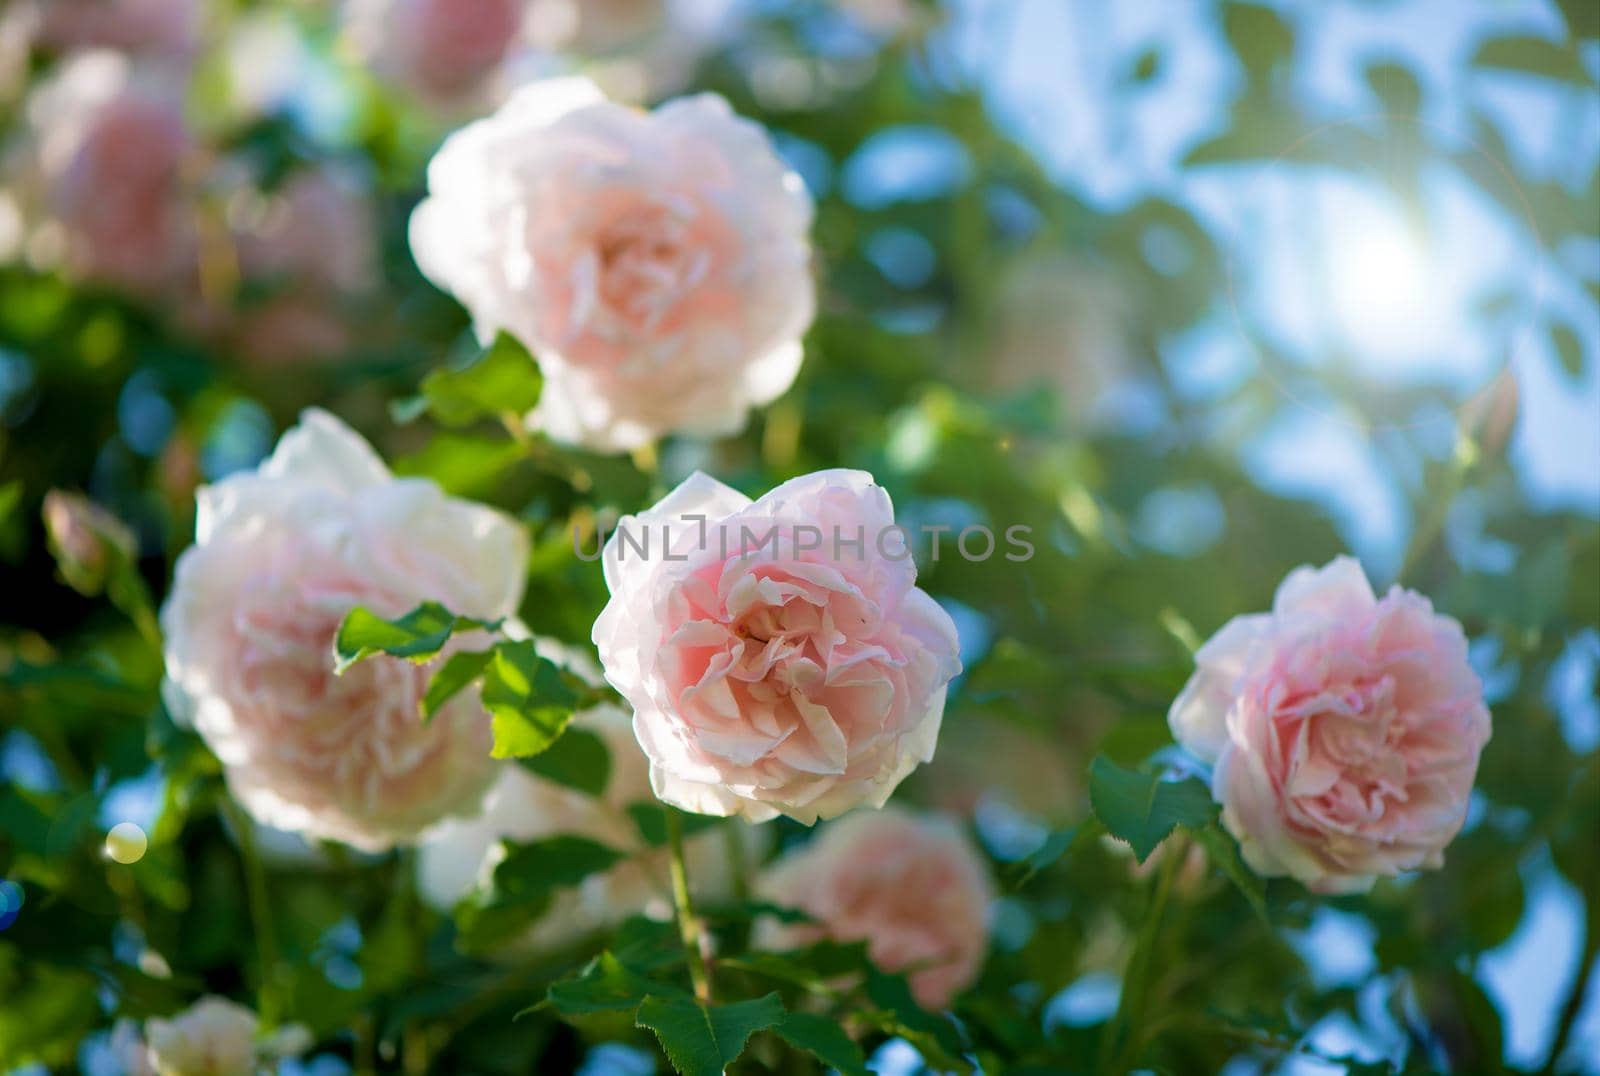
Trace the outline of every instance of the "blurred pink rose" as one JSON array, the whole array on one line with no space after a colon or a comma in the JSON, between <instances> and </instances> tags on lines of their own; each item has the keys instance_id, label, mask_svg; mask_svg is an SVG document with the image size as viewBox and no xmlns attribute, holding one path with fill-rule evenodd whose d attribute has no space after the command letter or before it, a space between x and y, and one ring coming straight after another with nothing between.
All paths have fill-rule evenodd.
<instances>
[{"instance_id":1,"label":"blurred pink rose","mask_svg":"<svg viewBox=\"0 0 1600 1076\"><path fill-rule=\"evenodd\" d=\"M1464 823L1479 756L1491 733L1490 719L1459 623L1435 612L1426 598L1397 586L1377 600L1356 560L1341 556L1322 569L1298 568L1281 584L1271 613L1235 617L1196 653L1198 669L1172 707L1168 718L1177 741L1215 767L1213 790L1250 866L1263 875L1292 875L1319 893L1366 891L1377 877L1442 865L1442 852Z\"/></svg>"},{"instance_id":2,"label":"blurred pink rose","mask_svg":"<svg viewBox=\"0 0 1600 1076\"><path fill-rule=\"evenodd\" d=\"M651 114L610 103L586 80L561 78L525 86L493 116L468 125L450 137L429 165L429 194L413 215L409 239L422 272L469 308L482 339L506 329L536 352L547 382L531 422L557 440L609 451L633 448L673 431L715 436L742 428L749 408L775 399L792 384L801 359L800 338L815 312L808 234L813 209L801 181L780 162L761 128L734 115L723 99L709 94L671 101Z\"/></svg>"},{"instance_id":3,"label":"blurred pink rose","mask_svg":"<svg viewBox=\"0 0 1600 1076\"><path fill-rule=\"evenodd\" d=\"M259 1020L254 1012L225 998L207 995L183 1013L171 1019L153 1018L147 1022L146 1037L150 1064L157 1073L202 1073L217 1076L248 1076L258 1070L255 1038L259 1029Z\"/></svg>"},{"instance_id":4,"label":"blurred pink rose","mask_svg":"<svg viewBox=\"0 0 1600 1076\"><path fill-rule=\"evenodd\" d=\"M258 821L271 826L377 851L406 840L448 815L475 812L495 775L488 718L471 692L459 697L424 726L417 709L431 671L396 659L372 658L335 677L331 642L344 615L356 604L393 617L432 599L461 614L493 619L513 613L521 594L527 555L525 531L499 512L447 497L429 480L392 478L368 444L333 416L312 409L257 471L233 476L198 491L196 544L182 555L163 615L170 703L177 718L190 720L224 764L231 791Z\"/></svg>"},{"instance_id":5,"label":"blurred pink rose","mask_svg":"<svg viewBox=\"0 0 1600 1076\"><path fill-rule=\"evenodd\" d=\"M604 566L611 597L592 631L607 678L634 708L634 732L651 762L651 782L659 799L689 811L761 821L783 814L809 824L865 804L880 807L910 770L933 757L948 681L960 670L958 641L951 618L915 583L916 569L895 531L889 496L863 471L832 470L806 475L781 485L756 502L697 472L648 512L622 520L604 548ZM635 544L642 539L656 543L641 556Z\"/></svg>"},{"instance_id":6,"label":"blurred pink rose","mask_svg":"<svg viewBox=\"0 0 1600 1076\"><path fill-rule=\"evenodd\" d=\"M357 50L380 75L434 104L447 106L472 95L491 77L515 44L523 23L525 0L358 0L349 7L348 22Z\"/></svg>"},{"instance_id":7,"label":"blurred pink rose","mask_svg":"<svg viewBox=\"0 0 1600 1076\"><path fill-rule=\"evenodd\" d=\"M162 1076L250 1076L262 1072L278 1072L277 1060L302 1053L313 1043L309 1031L301 1024L286 1025L263 1037L260 1032L260 1021L255 1012L226 998L207 994L182 1013L170 1018L152 1018L147 1021L143 1040L130 1022L118 1022L109 1047L128 1075L155 1074Z\"/></svg>"},{"instance_id":8,"label":"blurred pink rose","mask_svg":"<svg viewBox=\"0 0 1600 1076\"><path fill-rule=\"evenodd\" d=\"M986 953L988 909L995 895L984 863L968 841L952 826L891 808L876 812L859 812L825 827L808 844L779 858L757 879L756 892L773 903L802 910L819 922L815 924L765 924L757 939L764 948L794 948L828 937L841 942L866 941L871 960L886 972L905 972L918 1003L929 1009L941 1009L976 979Z\"/></svg>"},{"instance_id":9,"label":"blurred pink rose","mask_svg":"<svg viewBox=\"0 0 1600 1076\"><path fill-rule=\"evenodd\" d=\"M70 50L90 48L107 48L180 57L189 55L198 44L203 12L200 0L44 0L39 9L37 39L51 49Z\"/></svg>"},{"instance_id":10,"label":"blurred pink rose","mask_svg":"<svg viewBox=\"0 0 1600 1076\"><path fill-rule=\"evenodd\" d=\"M67 267L78 276L141 294L158 293L182 281L193 267L195 239L183 176L185 158L193 149L179 94L157 78L138 78L123 58L105 53L91 53L72 58L29 104L30 119L38 133L40 171L48 210L63 232Z\"/></svg>"}]
</instances>

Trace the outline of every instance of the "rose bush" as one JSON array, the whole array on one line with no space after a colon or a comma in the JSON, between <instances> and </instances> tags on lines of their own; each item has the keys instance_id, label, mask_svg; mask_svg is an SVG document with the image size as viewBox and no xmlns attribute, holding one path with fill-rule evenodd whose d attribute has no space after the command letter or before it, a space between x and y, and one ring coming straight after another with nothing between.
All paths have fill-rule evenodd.
<instances>
[{"instance_id":1,"label":"rose bush","mask_svg":"<svg viewBox=\"0 0 1600 1076\"><path fill-rule=\"evenodd\" d=\"M1419 67L1419 25L1375 4L1112 5L875 0L830 4L712 0L0 0L0 1072L560 1073L1037 1072L1584 1072L1593 1067L1600 833L1600 554L1593 395L1594 21L1568 0L1524 12L1462 10Z\"/></svg>"},{"instance_id":2,"label":"rose bush","mask_svg":"<svg viewBox=\"0 0 1600 1076\"><path fill-rule=\"evenodd\" d=\"M743 427L749 407L770 402L790 386L801 363L800 339L815 310L808 238L812 205L798 177L781 163L760 128L738 117L714 94L679 99L648 114L611 103L587 80L561 79L526 85L492 116L467 125L450 137L428 166L428 195L411 217L411 249L423 273L466 305L483 340L508 330L537 354L546 383L530 422L557 440L609 451L634 448L670 432L725 435Z\"/></svg>"},{"instance_id":3,"label":"rose bush","mask_svg":"<svg viewBox=\"0 0 1600 1076\"><path fill-rule=\"evenodd\" d=\"M592 633L607 678L634 709L634 732L651 763L651 781L658 798L688 811L762 821L783 814L807 824L865 804L880 808L914 766L933 757L948 684L960 670L959 645L951 618L915 584L916 569L903 545L881 554L876 545L895 526L890 498L864 471L824 471L790 480L754 502L703 474L696 473L646 513L622 519L603 551L610 598ZM627 545L654 531L660 536L654 557ZM844 557L842 545L861 541Z\"/></svg>"},{"instance_id":4,"label":"rose bush","mask_svg":"<svg viewBox=\"0 0 1600 1076\"><path fill-rule=\"evenodd\" d=\"M429 672L394 659L378 658L334 675L332 640L345 614L357 604L395 616L427 600L443 601L462 614L493 620L512 613L521 595L527 554L525 534L514 521L490 509L446 497L430 480L394 479L367 443L333 416L312 409L257 471L239 474L199 490L195 545L181 556L163 615L170 705L198 731L225 764L230 790L254 817L267 825L376 850L410 839L447 815L476 811L495 776L487 716L472 695L461 695L425 725L417 711Z\"/></svg>"},{"instance_id":5,"label":"rose bush","mask_svg":"<svg viewBox=\"0 0 1600 1076\"><path fill-rule=\"evenodd\" d=\"M1175 739L1216 768L1212 787L1248 864L1263 875L1291 875L1319 892L1366 891L1377 878L1443 864L1443 850L1464 824L1481 752L1492 731L1481 683L1469 663L1465 636L1456 620L1436 614L1426 598L1397 586L1378 600L1356 560L1341 556L1321 569L1297 568L1279 587L1271 613L1236 616L1196 653L1197 671L1172 706L1169 718Z\"/></svg>"}]
</instances>

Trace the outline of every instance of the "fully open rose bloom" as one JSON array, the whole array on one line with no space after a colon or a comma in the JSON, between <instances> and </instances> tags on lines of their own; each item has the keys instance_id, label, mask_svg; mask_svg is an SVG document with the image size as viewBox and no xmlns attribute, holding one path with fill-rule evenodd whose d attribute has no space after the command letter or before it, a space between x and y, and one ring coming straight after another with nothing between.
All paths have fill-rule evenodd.
<instances>
[{"instance_id":1,"label":"fully open rose bloom","mask_svg":"<svg viewBox=\"0 0 1600 1076\"><path fill-rule=\"evenodd\" d=\"M524 86L496 113L451 135L428 167L429 194L412 217L409 242L420 269L469 308L482 339L506 329L537 354L545 376L543 396L530 421L558 440L608 451L631 449L673 430L712 436L741 429L750 406L769 402L790 386L801 362L800 338L815 311L807 235L813 208L799 178L779 161L760 127L734 115L721 97L704 94L672 101L650 114L609 102L585 79L556 79Z\"/></svg>"},{"instance_id":2,"label":"fully open rose bloom","mask_svg":"<svg viewBox=\"0 0 1600 1076\"><path fill-rule=\"evenodd\" d=\"M915 997L925 1008L940 1009L977 978L987 947L987 916L994 893L985 866L969 842L954 827L892 808L877 812L859 812L827 826L808 844L779 858L759 877L756 889L767 901L807 912L817 923L773 925L766 923L758 941L768 948L793 948L825 937L842 942L866 941L871 960L886 972L906 971Z\"/></svg>"},{"instance_id":3,"label":"fully open rose bloom","mask_svg":"<svg viewBox=\"0 0 1600 1076\"><path fill-rule=\"evenodd\" d=\"M833 469L790 480L755 502L698 471L642 516L624 518L605 546L604 569L611 596L592 632L607 678L634 708L634 732L651 763L651 781L658 798L688 811L763 821L781 813L808 824L864 804L881 806L906 774L933 755L949 680L960 671L958 639L951 618L915 583L916 569L894 524L891 500L866 472Z\"/></svg>"},{"instance_id":4,"label":"fully open rose bloom","mask_svg":"<svg viewBox=\"0 0 1600 1076\"><path fill-rule=\"evenodd\" d=\"M162 613L171 701L176 716L190 720L222 761L233 794L261 823L374 851L408 839L448 815L475 812L495 775L489 721L472 691L459 696L424 725L417 710L432 670L382 656L357 663L339 677L333 673L332 640L345 614L356 605L393 617L431 599L462 615L492 620L513 613L522 591L527 553L524 529L498 512L449 497L428 479L393 478L367 443L332 415L312 409L257 471L236 475L199 490L196 544L179 559L171 595Z\"/></svg>"},{"instance_id":5,"label":"fully open rose bloom","mask_svg":"<svg viewBox=\"0 0 1600 1076\"><path fill-rule=\"evenodd\" d=\"M1196 672L1172 707L1168 720L1179 743L1216 766L1212 788L1248 863L1261 875L1292 875L1318 892L1365 891L1377 877L1442 864L1442 851L1463 825L1480 753L1490 735L1490 720L1459 623L1435 612L1426 598L1397 586L1377 600L1356 560L1341 556L1322 569L1298 568L1282 582L1271 613L1235 617L1198 651Z\"/></svg>"}]
</instances>

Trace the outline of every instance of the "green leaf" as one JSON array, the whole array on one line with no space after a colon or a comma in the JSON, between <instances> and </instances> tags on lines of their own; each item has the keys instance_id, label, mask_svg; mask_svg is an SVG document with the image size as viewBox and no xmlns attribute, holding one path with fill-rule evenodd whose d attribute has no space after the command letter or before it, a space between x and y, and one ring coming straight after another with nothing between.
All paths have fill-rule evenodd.
<instances>
[{"instance_id":1,"label":"green leaf","mask_svg":"<svg viewBox=\"0 0 1600 1076\"><path fill-rule=\"evenodd\" d=\"M862 1050L835 1021L812 1013L790 1012L772 1030L792 1046L810 1053L825 1065L840 1072L844 1076L865 1076L868 1072Z\"/></svg>"},{"instance_id":2,"label":"green leaf","mask_svg":"<svg viewBox=\"0 0 1600 1076\"><path fill-rule=\"evenodd\" d=\"M661 847L667 845L666 812L676 809L657 804L639 802L627 805L626 810L643 840L652 847ZM679 811L685 837L723 823L725 819L720 817L694 814Z\"/></svg>"},{"instance_id":3,"label":"green leaf","mask_svg":"<svg viewBox=\"0 0 1600 1076\"><path fill-rule=\"evenodd\" d=\"M1036 850L1013 867L1012 888L1019 888L1031 881L1038 873L1052 866L1073 847L1085 839L1103 832L1103 828L1096 819L1090 818L1074 826L1050 834Z\"/></svg>"},{"instance_id":4,"label":"green leaf","mask_svg":"<svg viewBox=\"0 0 1600 1076\"><path fill-rule=\"evenodd\" d=\"M526 349L514 338L502 331L492 345L465 367L435 369L423 380L419 396L397 402L391 406L391 413L397 422L409 422L424 413L430 413L443 425L460 426L509 412L519 417L537 405L542 389L542 378L537 364Z\"/></svg>"},{"instance_id":5,"label":"green leaf","mask_svg":"<svg viewBox=\"0 0 1600 1076\"><path fill-rule=\"evenodd\" d=\"M334 640L335 672L342 673L356 662L377 654L385 654L421 663L434 658L455 632L465 630L495 630L499 622L489 622L456 616L437 602L424 603L397 619L387 620L362 607L352 609L341 624Z\"/></svg>"},{"instance_id":6,"label":"green leaf","mask_svg":"<svg viewBox=\"0 0 1600 1076\"><path fill-rule=\"evenodd\" d=\"M494 739L493 756L499 758L534 756L550 748L566 729L580 698L558 666L538 655L531 640L500 644L483 675L482 702L491 714Z\"/></svg>"},{"instance_id":7,"label":"green leaf","mask_svg":"<svg viewBox=\"0 0 1600 1076\"><path fill-rule=\"evenodd\" d=\"M1243 863L1235 839L1217 824L1213 823L1195 830L1196 838L1205 849L1209 858L1231 881L1266 925L1271 926L1265 900L1266 882Z\"/></svg>"},{"instance_id":8,"label":"green leaf","mask_svg":"<svg viewBox=\"0 0 1600 1076\"><path fill-rule=\"evenodd\" d=\"M1550 326L1551 340L1562 368L1575 383L1581 380L1583 371L1583 345L1576 332L1566 323L1555 323Z\"/></svg>"},{"instance_id":9,"label":"green leaf","mask_svg":"<svg viewBox=\"0 0 1600 1076\"><path fill-rule=\"evenodd\" d=\"M471 435L442 433L432 438L420 452L395 460L393 470L397 475L427 477L451 495L471 497L491 495L502 482L506 471L525 458L523 445L503 436L490 438Z\"/></svg>"},{"instance_id":10,"label":"green leaf","mask_svg":"<svg viewBox=\"0 0 1600 1076\"><path fill-rule=\"evenodd\" d=\"M582 1015L600 1012L635 1010L648 996L688 998L688 993L670 983L646 977L625 964L609 950L595 957L580 973L552 984L547 991L544 1004L565 1015Z\"/></svg>"},{"instance_id":11,"label":"green leaf","mask_svg":"<svg viewBox=\"0 0 1600 1076\"><path fill-rule=\"evenodd\" d=\"M1490 39L1481 46L1472 61L1475 66L1512 71L1585 85L1592 81L1576 51L1560 42L1534 36L1510 36Z\"/></svg>"},{"instance_id":12,"label":"green leaf","mask_svg":"<svg viewBox=\"0 0 1600 1076\"><path fill-rule=\"evenodd\" d=\"M564 835L531 842L502 841L507 852L492 874L492 888L499 899L526 899L555 888L576 886L590 875L610 868L625 857L618 851L586 838Z\"/></svg>"},{"instance_id":13,"label":"green leaf","mask_svg":"<svg viewBox=\"0 0 1600 1076\"><path fill-rule=\"evenodd\" d=\"M1409 117L1419 113L1422 100L1421 88L1414 74L1407 68L1396 63L1379 61L1366 66L1365 75L1368 84L1383 103L1385 109L1390 115Z\"/></svg>"},{"instance_id":14,"label":"green leaf","mask_svg":"<svg viewBox=\"0 0 1600 1076\"><path fill-rule=\"evenodd\" d=\"M591 840L570 836L560 836L532 842L501 841L505 854L495 868L487 885L464 899L456 909L455 920L461 943L469 950L482 951L522 932L544 913L556 889L574 887L591 875L608 869L624 858L622 853Z\"/></svg>"},{"instance_id":15,"label":"green leaf","mask_svg":"<svg viewBox=\"0 0 1600 1076\"><path fill-rule=\"evenodd\" d=\"M931 1064L943 1070L965 1070L971 1068L959 1060L963 1051L959 1035L950 1022L923 1009L916 1001L904 976L884 972L876 968L869 968L866 985L868 999L893 1018L884 1028L910 1040Z\"/></svg>"},{"instance_id":16,"label":"green leaf","mask_svg":"<svg viewBox=\"0 0 1600 1076\"><path fill-rule=\"evenodd\" d=\"M782 952L754 950L744 954L720 958L719 963L776 981L808 988L823 986L844 976L869 971L871 967L865 942L843 943L825 940L806 947Z\"/></svg>"},{"instance_id":17,"label":"green leaf","mask_svg":"<svg viewBox=\"0 0 1600 1076\"><path fill-rule=\"evenodd\" d=\"M1141 864L1178 824L1197 829L1210 824L1217 815L1217 808L1205 784L1193 777L1174 782L1162 780L1155 775L1125 769L1103 756L1098 756L1090 767L1090 796L1092 809L1111 835L1128 843Z\"/></svg>"},{"instance_id":18,"label":"green leaf","mask_svg":"<svg viewBox=\"0 0 1600 1076\"><path fill-rule=\"evenodd\" d=\"M610 777L611 761L609 752L599 736L579 728L569 728L550 747L535 756L521 760L521 765L539 776L596 797L604 794Z\"/></svg>"},{"instance_id":19,"label":"green leaf","mask_svg":"<svg viewBox=\"0 0 1600 1076\"><path fill-rule=\"evenodd\" d=\"M423 719L431 718L448 701L471 684L482 673L494 656L493 649L484 651L462 651L451 655L444 664L431 678L426 692L420 704Z\"/></svg>"},{"instance_id":20,"label":"green leaf","mask_svg":"<svg viewBox=\"0 0 1600 1076\"><path fill-rule=\"evenodd\" d=\"M778 1025L787 1015L778 994L774 992L757 999L708 1007L686 998L647 996L636 1012L636 1026L653 1030L672 1065L683 1076L721 1076L728 1065L738 1058L751 1034Z\"/></svg>"}]
</instances>

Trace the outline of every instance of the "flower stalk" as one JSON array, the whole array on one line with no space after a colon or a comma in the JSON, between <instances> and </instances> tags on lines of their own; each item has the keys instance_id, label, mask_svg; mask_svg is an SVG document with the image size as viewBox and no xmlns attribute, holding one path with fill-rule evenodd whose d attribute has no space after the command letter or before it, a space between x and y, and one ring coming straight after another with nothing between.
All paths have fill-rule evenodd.
<instances>
[{"instance_id":1,"label":"flower stalk","mask_svg":"<svg viewBox=\"0 0 1600 1076\"><path fill-rule=\"evenodd\" d=\"M696 998L702 1004L710 1004L712 999L710 973L703 946L701 922L695 915L689 888L681 814L669 806L665 811L667 832L670 850L670 869L675 909L681 938L687 953L690 973Z\"/></svg>"}]
</instances>

